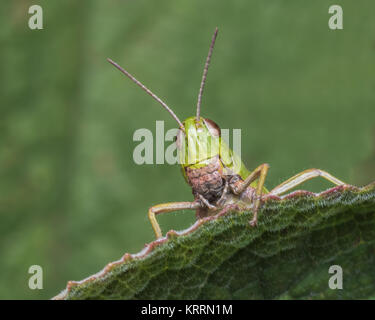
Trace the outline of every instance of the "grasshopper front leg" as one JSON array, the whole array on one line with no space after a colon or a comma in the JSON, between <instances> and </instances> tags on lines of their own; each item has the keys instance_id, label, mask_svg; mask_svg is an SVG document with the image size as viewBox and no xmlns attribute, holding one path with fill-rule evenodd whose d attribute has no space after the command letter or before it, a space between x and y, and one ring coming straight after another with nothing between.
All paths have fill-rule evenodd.
<instances>
[{"instance_id":1,"label":"grasshopper front leg","mask_svg":"<svg viewBox=\"0 0 375 320\"><path fill-rule=\"evenodd\" d=\"M232 186L232 190L235 194L239 195L245 191L250 185L253 182L257 179L259 179L256 189L256 198L254 203L253 212L253 218L250 222L251 227L257 225L257 218L258 212L260 205L266 176L268 172L269 166L268 164L262 164L253 171L240 185Z\"/></svg>"},{"instance_id":2,"label":"grasshopper front leg","mask_svg":"<svg viewBox=\"0 0 375 320\"><path fill-rule=\"evenodd\" d=\"M150 208L148 212L148 216L157 239L162 237L162 233L159 224L156 219L156 215L163 213L188 209L192 209L193 210L202 207L200 203L196 201L192 202L175 202L159 204L154 206Z\"/></svg>"}]
</instances>

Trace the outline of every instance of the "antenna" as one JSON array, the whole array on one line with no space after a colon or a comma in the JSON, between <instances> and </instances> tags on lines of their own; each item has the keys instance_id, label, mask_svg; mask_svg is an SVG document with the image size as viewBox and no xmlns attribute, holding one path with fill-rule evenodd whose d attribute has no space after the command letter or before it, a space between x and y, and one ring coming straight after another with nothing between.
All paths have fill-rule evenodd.
<instances>
[{"instance_id":1,"label":"antenna","mask_svg":"<svg viewBox=\"0 0 375 320\"><path fill-rule=\"evenodd\" d=\"M210 62L214 46L215 42L218 33L218 29L216 26L215 30L211 43L208 54L205 64L201 82L198 98L197 105L196 121L198 122L200 119L200 113L202 96L206 80L208 69Z\"/></svg>"},{"instance_id":2,"label":"antenna","mask_svg":"<svg viewBox=\"0 0 375 320\"><path fill-rule=\"evenodd\" d=\"M115 62L109 58L107 58L107 61L117 68L119 70L135 83L143 89L148 94L162 105L171 115L177 122L182 130L184 130L184 127L182 123L176 115L169 106L165 103L144 85L140 82L128 72L120 66Z\"/></svg>"}]
</instances>

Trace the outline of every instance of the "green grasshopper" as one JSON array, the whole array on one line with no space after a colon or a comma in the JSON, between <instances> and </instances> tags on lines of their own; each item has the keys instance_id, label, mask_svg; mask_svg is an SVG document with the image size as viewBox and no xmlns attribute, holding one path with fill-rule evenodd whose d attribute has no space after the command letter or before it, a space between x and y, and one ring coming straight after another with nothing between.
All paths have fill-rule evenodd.
<instances>
[{"instance_id":1,"label":"green grasshopper","mask_svg":"<svg viewBox=\"0 0 375 320\"><path fill-rule=\"evenodd\" d=\"M134 77L111 59L107 60L163 106L178 123L179 129L176 138L176 144L179 156L182 172L187 183L191 186L195 201L187 202L173 202L156 205L151 207L147 213L157 239L163 236L155 215L169 212L189 209L196 210L196 215L198 219L216 214L221 215L231 210L253 210L253 219L249 222L251 226L256 226L258 217L258 211L265 196L270 195L279 196L308 180L318 177L322 177L336 185L346 184L325 171L317 169L309 169L297 174L269 191L264 186L269 166L268 164L261 164L252 172L247 169L240 159L225 143L221 138L221 129L214 121L200 116L202 97L211 58L218 31L217 27L214 33L206 60L197 101L196 116L190 117L181 122L171 108Z\"/></svg>"}]
</instances>

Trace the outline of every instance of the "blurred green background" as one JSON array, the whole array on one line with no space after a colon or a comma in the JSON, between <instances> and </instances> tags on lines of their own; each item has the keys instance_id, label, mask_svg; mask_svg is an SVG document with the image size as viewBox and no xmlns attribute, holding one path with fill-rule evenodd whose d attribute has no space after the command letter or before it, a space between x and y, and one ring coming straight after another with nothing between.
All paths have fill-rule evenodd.
<instances>
[{"instance_id":1,"label":"blurred green background","mask_svg":"<svg viewBox=\"0 0 375 320\"><path fill-rule=\"evenodd\" d=\"M118 1L20 1L2 0L0 6L0 299L24 298L29 299L50 298L64 288L68 280L79 280L102 269L108 262L119 259L125 252L136 253L154 237L147 215L148 206L167 201L192 200L191 190L184 182L177 165L136 165L133 161L133 134L136 129L147 128L155 132L155 120L165 120L166 130L175 127L175 122L158 104L110 65L105 58L112 57L169 104L181 119L194 114L203 65L214 28L220 28L203 99L203 115L214 120L223 128L242 128L242 159L251 169L267 161L271 166L266 186L272 187L299 171L312 167L324 169L351 184L364 185L375 179L375 1L352 1L247 0L239 1ZM186 228L194 221L194 212L160 216L163 231ZM339 3L344 9L344 30L333 31L328 28L328 6ZM28 29L28 7L33 4L40 4L44 11L44 30ZM28 268L34 264L42 266L44 271L44 290L30 290ZM327 183L317 181L303 185L304 189L318 191L328 187Z\"/></svg>"}]
</instances>

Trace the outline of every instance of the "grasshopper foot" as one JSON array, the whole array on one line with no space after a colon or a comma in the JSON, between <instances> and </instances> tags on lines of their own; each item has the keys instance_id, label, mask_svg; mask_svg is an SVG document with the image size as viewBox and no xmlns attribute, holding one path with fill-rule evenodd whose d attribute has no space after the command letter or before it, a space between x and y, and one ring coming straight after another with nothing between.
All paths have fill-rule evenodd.
<instances>
[{"instance_id":1,"label":"grasshopper foot","mask_svg":"<svg viewBox=\"0 0 375 320\"><path fill-rule=\"evenodd\" d=\"M255 217L250 221L249 222L249 223L251 227L255 227L257 224L257 218Z\"/></svg>"},{"instance_id":2,"label":"grasshopper foot","mask_svg":"<svg viewBox=\"0 0 375 320\"><path fill-rule=\"evenodd\" d=\"M253 217L251 221L249 221L250 226L253 227L257 226L258 218L258 212L260 205L261 207L262 195L255 195L254 198L255 204L254 202L253 213Z\"/></svg>"},{"instance_id":3,"label":"grasshopper foot","mask_svg":"<svg viewBox=\"0 0 375 320\"><path fill-rule=\"evenodd\" d=\"M216 206L213 205L209 203L210 202L206 199L200 194L198 195L200 200L202 204L208 208L210 210L215 210L217 209Z\"/></svg>"},{"instance_id":4,"label":"grasshopper foot","mask_svg":"<svg viewBox=\"0 0 375 320\"><path fill-rule=\"evenodd\" d=\"M258 215L258 211L259 205L255 205L257 206L255 207L253 212L253 216L252 220L249 221L249 223L251 227L255 227L257 225L258 217L257 219Z\"/></svg>"}]
</instances>

